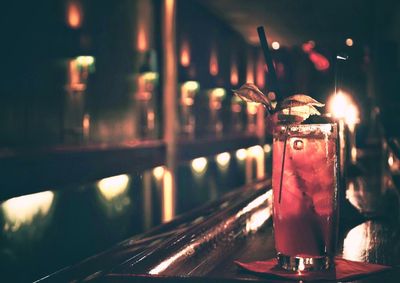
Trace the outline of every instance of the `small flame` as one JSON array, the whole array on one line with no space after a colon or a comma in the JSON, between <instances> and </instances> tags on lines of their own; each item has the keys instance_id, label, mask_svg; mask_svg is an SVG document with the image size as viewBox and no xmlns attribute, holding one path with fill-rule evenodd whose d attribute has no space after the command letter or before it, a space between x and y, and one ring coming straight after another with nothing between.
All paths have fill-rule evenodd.
<instances>
[{"instance_id":1,"label":"small flame","mask_svg":"<svg viewBox=\"0 0 400 283\"><path fill-rule=\"evenodd\" d=\"M235 61L233 61L231 65L231 69L230 80L232 86L233 84L233 86L238 84L239 80L238 69L237 62Z\"/></svg>"},{"instance_id":2,"label":"small flame","mask_svg":"<svg viewBox=\"0 0 400 283\"><path fill-rule=\"evenodd\" d=\"M184 40L182 43L181 49L180 62L183 67L188 67L190 64L191 59L190 54L190 48L189 44L187 40Z\"/></svg>"},{"instance_id":3,"label":"small flame","mask_svg":"<svg viewBox=\"0 0 400 283\"><path fill-rule=\"evenodd\" d=\"M219 69L218 61L217 52L215 48L212 48L210 56L209 70L211 75L214 76L218 75Z\"/></svg>"},{"instance_id":4,"label":"small flame","mask_svg":"<svg viewBox=\"0 0 400 283\"><path fill-rule=\"evenodd\" d=\"M82 20L83 16L81 4L79 2L75 1L70 1L67 5L67 22L68 26L74 29L76 29L80 28L82 24Z\"/></svg>"},{"instance_id":5,"label":"small flame","mask_svg":"<svg viewBox=\"0 0 400 283\"><path fill-rule=\"evenodd\" d=\"M146 32L145 28L143 24L142 23L139 27L137 37L137 50L143 52L147 50L148 50L148 40L147 36L148 36Z\"/></svg>"}]
</instances>

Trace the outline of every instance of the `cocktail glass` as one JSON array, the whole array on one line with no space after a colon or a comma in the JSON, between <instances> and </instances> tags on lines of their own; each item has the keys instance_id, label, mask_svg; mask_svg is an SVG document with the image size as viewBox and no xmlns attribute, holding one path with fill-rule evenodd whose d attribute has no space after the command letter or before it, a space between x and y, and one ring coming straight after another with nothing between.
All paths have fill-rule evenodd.
<instances>
[{"instance_id":1,"label":"cocktail glass","mask_svg":"<svg viewBox=\"0 0 400 283\"><path fill-rule=\"evenodd\" d=\"M274 199L273 206L273 215L275 238L275 244L279 266L287 270L299 271L306 270L325 270L331 267L335 251L337 230L338 173L338 137L336 124L326 123L328 124L308 124L292 125L279 127L275 130L273 144L273 177L272 182Z\"/></svg>"}]
</instances>

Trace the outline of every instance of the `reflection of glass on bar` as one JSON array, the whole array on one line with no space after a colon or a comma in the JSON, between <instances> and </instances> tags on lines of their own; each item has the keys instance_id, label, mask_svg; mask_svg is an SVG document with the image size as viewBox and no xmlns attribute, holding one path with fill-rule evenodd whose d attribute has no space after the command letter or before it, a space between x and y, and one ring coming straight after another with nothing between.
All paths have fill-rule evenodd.
<instances>
[{"instance_id":1,"label":"reflection of glass on bar","mask_svg":"<svg viewBox=\"0 0 400 283\"><path fill-rule=\"evenodd\" d=\"M273 152L273 168L274 216L275 245L278 253L278 262L281 267L288 270L314 270L329 269L334 255L337 227L337 197L338 179L337 128L335 124L305 124L305 125L282 127L274 133ZM282 153L286 144L286 154ZM283 167L283 176L280 175Z\"/></svg>"}]
</instances>

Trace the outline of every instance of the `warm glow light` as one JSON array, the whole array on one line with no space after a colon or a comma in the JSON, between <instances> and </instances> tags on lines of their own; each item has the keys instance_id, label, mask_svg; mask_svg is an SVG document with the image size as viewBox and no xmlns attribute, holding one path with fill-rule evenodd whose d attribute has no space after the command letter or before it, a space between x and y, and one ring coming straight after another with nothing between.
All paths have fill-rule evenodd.
<instances>
[{"instance_id":1,"label":"warm glow light","mask_svg":"<svg viewBox=\"0 0 400 283\"><path fill-rule=\"evenodd\" d=\"M346 236L343 243L343 256L345 259L357 261L364 261L365 259L364 257L367 253L367 249L371 240L370 228L371 222L366 222L357 226L349 231Z\"/></svg>"},{"instance_id":2,"label":"warm glow light","mask_svg":"<svg viewBox=\"0 0 400 283\"><path fill-rule=\"evenodd\" d=\"M261 146L257 145L258 146L253 146L249 148L248 147L248 152L251 157L258 157L256 156L264 154L263 149Z\"/></svg>"},{"instance_id":3,"label":"warm glow light","mask_svg":"<svg viewBox=\"0 0 400 283\"><path fill-rule=\"evenodd\" d=\"M258 108L260 105L260 103L254 102L247 102L246 104L247 108L247 112L252 115L256 115L258 110Z\"/></svg>"},{"instance_id":4,"label":"warm glow light","mask_svg":"<svg viewBox=\"0 0 400 283\"><path fill-rule=\"evenodd\" d=\"M392 154L390 154L388 158L388 164L391 168L392 167L394 163L394 159Z\"/></svg>"},{"instance_id":5,"label":"warm glow light","mask_svg":"<svg viewBox=\"0 0 400 283\"><path fill-rule=\"evenodd\" d=\"M263 148L265 153L270 153L272 149L271 145L269 144L265 144Z\"/></svg>"},{"instance_id":6,"label":"warm glow light","mask_svg":"<svg viewBox=\"0 0 400 283\"><path fill-rule=\"evenodd\" d=\"M345 42L347 46L351 47L351 45L352 47L354 43L352 38L347 38Z\"/></svg>"},{"instance_id":7,"label":"warm glow light","mask_svg":"<svg viewBox=\"0 0 400 283\"><path fill-rule=\"evenodd\" d=\"M1 207L4 213L6 224L5 222L4 231L15 231L19 229L22 225L31 223L35 217L39 215L44 216L48 214L53 202L54 198L54 193L50 191L47 191L38 193L14 198L8 200L2 203Z\"/></svg>"},{"instance_id":8,"label":"warm glow light","mask_svg":"<svg viewBox=\"0 0 400 283\"><path fill-rule=\"evenodd\" d=\"M150 100L156 86L157 82L159 76L157 72L145 72L138 75L137 80L137 87L136 98L140 100Z\"/></svg>"},{"instance_id":9,"label":"warm glow light","mask_svg":"<svg viewBox=\"0 0 400 283\"><path fill-rule=\"evenodd\" d=\"M355 103L350 103L352 104L348 104L346 108L345 118L345 122L350 125L354 125L358 123L359 121L359 115L358 108L353 104Z\"/></svg>"},{"instance_id":10,"label":"warm glow light","mask_svg":"<svg viewBox=\"0 0 400 283\"><path fill-rule=\"evenodd\" d=\"M219 154L216 156L216 161L219 166L223 168L227 167L228 163L229 165L230 158L230 154L228 152L224 152Z\"/></svg>"},{"instance_id":11,"label":"warm glow light","mask_svg":"<svg viewBox=\"0 0 400 283\"><path fill-rule=\"evenodd\" d=\"M153 175L157 180L161 180L162 179L164 175L165 169L163 166L158 166L153 169Z\"/></svg>"},{"instance_id":12,"label":"warm glow light","mask_svg":"<svg viewBox=\"0 0 400 283\"><path fill-rule=\"evenodd\" d=\"M235 153L237 159L241 161L245 160L247 156L247 152L246 149L240 149L236 151L236 155Z\"/></svg>"},{"instance_id":13,"label":"warm glow light","mask_svg":"<svg viewBox=\"0 0 400 283\"><path fill-rule=\"evenodd\" d=\"M267 208L260 210L254 213L246 222L246 228L245 228L247 233L256 232L271 216L271 207L267 207Z\"/></svg>"},{"instance_id":14,"label":"warm glow light","mask_svg":"<svg viewBox=\"0 0 400 283\"><path fill-rule=\"evenodd\" d=\"M68 60L68 81L67 85L70 90L81 91L86 90L86 82L88 78L89 73L92 73L95 69L94 64L96 59L92 56L79 56L75 58Z\"/></svg>"},{"instance_id":15,"label":"warm glow light","mask_svg":"<svg viewBox=\"0 0 400 283\"><path fill-rule=\"evenodd\" d=\"M254 66L253 59L250 53L247 57L247 61L246 76L246 82L249 83L254 83Z\"/></svg>"},{"instance_id":16,"label":"warm glow light","mask_svg":"<svg viewBox=\"0 0 400 283\"><path fill-rule=\"evenodd\" d=\"M140 24L137 35L137 50L143 52L148 50L148 41L146 32L144 24Z\"/></svg>"},{"instance_id":17,"label":"warm glow light","mask_svg":"<svg viewBox=\"0 0 400 283\"><path fill-rule=\"evenodd\" d=\"M249 160L248 171L252 168L253 167L249 164L254 161L251 161L253 160L256 162L256 175L258 179L263 178L265 175L265 164L264 159L265 157L263 149L261 146L260 147L259 145L248 148L248 154L252 159L252 160ZM249 176L252 175L249 171Z\"/></svg>"},{"instance_id":18,"label":"warm glow light","mask_svg":"<svg viewBox=\"0 0 400 283\"><path fill-rule=\"evenodd\" d=\"M200 87L198 82L194 81L187 81L181 85L181 102L183 105L190 106L194 104L194 98Z\"/></svg>"},{"instance_id":19,"label":"warm glow light","mask_svg":"<svg viewBox=\"0 0 400 283\"><path fill-rule=\"evenodd\" d=\"M186 90L187 91L193 91L193 92L198 90L199 88L199 83L196 81L188 81L182 84L182 89Z\"/></svg>"},{"instance_id":20,"label":"warm glow light","mask_svg":"<svg viewBox=\"0 0 400 283\"><path fill-rule=\"evenodd\" d=\"M347 95L341 91L340 91L335 94L333 94L332 98L329 100L328 104L328 108L329 112L331 112L334 118L341 119L345 118L347 105L349 104L349 99Z\"/></svg>"},{"instance_id":21,"label":"warm glow light","mask_svg":"<svg viewBox=\"0 0 400 283\"><path fill-rule=\"evenodd\" d=\"M266 71L264 59L262 54L260 52L259 56L260 55L257 61L256 70L256 83L259 88L264 88L265 84L265 71Z\"/></svg>"},{"instance_id":22,"label":"warm glow light","mask_svg":"<svg viewBox=\"0 0 400 283\"><path fill-rule=\"evenodd\" d=\"M347 125L354 127L355 124L359 123L359 111L352 99L348 94L341 91L336 92L338 93L332 95L328 102L328 110L334 118L339 119L343 119Z\"/></svg>"},{"instance_id":23,"label":"warm glow light","mask_svg":"<svg viewBox=\"0 0 400 283\"><path fill-rule=\"evenodd\" d=\"M239 81L238 68L237 63L236 61L232 61L231 68L230 81L233 86L237 85Z\"/></svg>"},{"instance_id":24,"label":"warm glow light","mask_svg":"<svg viewBox=\"0 0 400 283\"><path fill-rule=\"evenodd\" d=\"M68 26L74 29L80 28L82 24L82 20L83 16L81 4L79 2L75 1L70 1L67 5L67 22Z\"/></svg>"},{"instance_id":25,"label":"warm glow light","mask_svg":"<svg viewBox=\"0 0 400 283\"><path fill-rule=\"evenodd\" d=\"M210 96L213 98L220 98L220 99L224 97L226 93L225 89L221 88L215 88L210 91Z\"/></svg>"},{"instance_id":26,"label":"warm glow light","mask_svg":"<svg viewBox=\"0 0 400 283\"><path fill-rule=\"evenodd\" d=\"M280 47L280 46L279 42L275 41L274 42L273 41L271 45L274 50L278 50Z\"/></svg>"},{"instance_id":27,"label":"warm glow light","mask_svg":"<svg viewBox=\"0 0 400 283\"><path fill-rule=\"evenodd\" d=\"M157 275L168 269L169 266L174 263L180 258L183 257L187 257L187 256L192 254L195 252L194 245L190 244L172 256L164 260L155 267L149 271L149 274L153 275Z\"/></svg>"},{"instance_id":28,"label":"warm glow light","mask_svg":"<svg viewBox=\"0 0 400 283\"><path fill-rule=\"evenodd\" d=\"M169 170L165 170L164 174L163 189L163 194L162 205L163 209L162 216L162 220L163 222L167 222L173 219L175 212L174 206L175 206L174 192L174 188L172 175L170 171Z\"/></svg>"},{"instance_id":29,"label":"warm glow light","mask_svg":"<svg viewBox=\"0 0 400 283\"><path fill-rule=\"evenodd\" d=\"M188 41L184 40L182 43L181 47L180 62L183 67L188 67L190 64L190 59L191 61L190 54L190 47Z\"/></svg>"},{"instance_id":30,"label":"warm glow light","mask_svg":"<svg viewBox=\"0 0 400 283\"><path fill-rule=\"evenodd\" d=\"M249 203L242 209L237 213L235 217L238 218L247 213L260 206L267 204L267 200L271 200L272 198L272 190L268 190L267 192L261 195Z\"/></svg>"},{"instance_id":31,"label":"warm glow light","mask_svg":"<svg viewBox=\"0 0 400 283\"><path fill-rule=\"evenodd\" d=\"M299 261L299 263L298 267L299 271L304 271L305 269L304 259L300 258Z\"/></svg>"},{"instance_id":32,"label":"warm glow light","mask_svg":"<svg viewBox=\"0 0 400 283\"><path fill-rule=\"evenodd\" d=\"M75 59L78 64L82 66L89 66L93 64L95 60L93 56L77 56L79 57L75 57L77 58Z\"/></svg>"},{"instance_id":33,"label":"warm glow light","mask_svg":"<svg viewBox=\"0 0 400 283\"><path fill-rule=\"evenodd\" d=\"M191 166L192 170L196 173L198 174L202 174L206 171L207 165L207 159L203 157L199 157L201 158L197 158L193 160L192 159Z\"/></svg>"},{"instance_id":34,"label":"warm glow light","mask_svg":"<svg viewBox=\"0 0 400 283\"><path fill-rule=\"evenodd\" d=\"M90 129L90 114L85 113L83 117L82 125L83 131L83 135L86 139L87 138L89 137Z\"/></svg>"},{"instance_id":35,"label":"warm glow light","mask_svg":"<svg viewBox=\"0 0 400 283\"><path fill-rule=\"evenodd\" d=\"M355 147L351 148L351 160L354 162L356 162L357 158L357 149L358 148Z\"/></svg>"},{"instance_id":36,"label":"warm glow light","mask_svg":"<svg viewBox=\"0 0 400 283\"><path fill-rule=\"evenodd\" d=\"M83 122L82 124L84 131L88 131L90 126L90 115L88 114L84 114L83 118Z\"/></svg>"},{"instance_id":37,"label":"warm glow light","mask_svg":"<svg viewBox=\"0 0 400 283\"><path fill-rule=\"evenodd\" d=\"M153 82L158 79L158 73L156 72L144 72L146 73L142 73L142 78L147 82Z\"/></svg>"},{"instance_id":38,"label":"warm glow light","mask_svg":"<svg viewBox=\"0 0 400 283\"><path fill-rule=\"evenodd\" d=\"M237 96L233 96L231 102L231 111L235 113L240 113L242 110L242 106L243 100Z\"/></svg>"},{"instance_id":39,"label":"warm glow light","mask_svg":"<svg viewBox=\"0 0 400 283\"><path fill-rule=\"evenodd\" d=\"M329 60L323 55L314 51L315 50L311 50L309 54L309 58L312 63L314 64L315 68L319 71L325 71L329 69L330 65Z\"/></svg>"},{"instance_id":40,"label":"warm glow light","mask_svg":"<svg viewBox=\"0 0 400 283\"><path fill-rule=\"evenodd\" d=\"M218 75L219 70L218 61L217 53L216 48L212 48L210 56L209 69L211 75L214 76Z\"/></svg>"},{"instance_id":41,"label":"warm glow light","mask_svg":"<svg viewBox=\"0 0 400 283\"><path fill-rule=\"evenodd\" d=\"M136 50L143 53L148 52L151 48L151 33L153 28L153 24L151 20L153 17L153 7L150 1L141 0L139 1L135 1L136 8L138 12L135 19L137 30L136 28L135 33L136 37L133 43Z\"/></svg>"},{"instance_id":42,"label":"warm glow light","mask_svg":"<svg viewBox=\"0 0 400 283\"><path fill-rule=\"evenodd\" d=\"M101 180L97 183L97 186L99 190L102 195L106 200L110 200L124 193L127 189L129 184L130 178L128 175L124 174L123 175L119 175L107 178L105 178Z\"/></svg>"}]
</instances>

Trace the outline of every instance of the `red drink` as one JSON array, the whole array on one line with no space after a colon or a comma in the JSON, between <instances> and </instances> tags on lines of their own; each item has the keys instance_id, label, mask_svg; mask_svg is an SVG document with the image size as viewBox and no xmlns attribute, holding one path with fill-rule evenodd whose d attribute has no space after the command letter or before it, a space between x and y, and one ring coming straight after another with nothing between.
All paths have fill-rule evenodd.
<instances>
[{"instance_id":1,"label":"red drink","mask_svg":"<svg viewBox=\"0 0 400 283\"><path fill-rule=\"evenodd\" d=\"M274 212L273 216L275 236L275 244L278 255L278 261L281 267L291 270L301 270L328 269L335 253L335 238L337 231L337 211L338 161L337 152L337 129L335 124L305 124L303 125L283 127L274 133L273 152L273 178L272 182L274 198ZM286 150L284 163L283 176L281 176L283 151L286 138Z\"/></svg>"}]
</instances>

